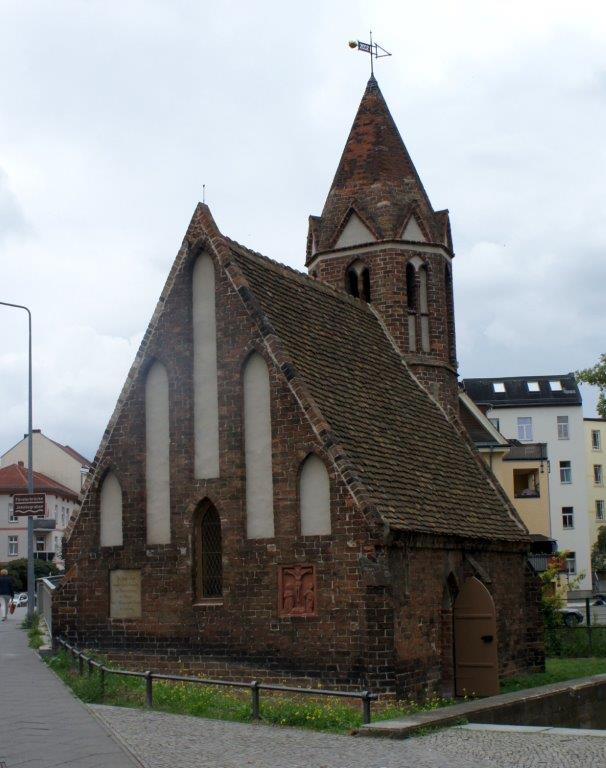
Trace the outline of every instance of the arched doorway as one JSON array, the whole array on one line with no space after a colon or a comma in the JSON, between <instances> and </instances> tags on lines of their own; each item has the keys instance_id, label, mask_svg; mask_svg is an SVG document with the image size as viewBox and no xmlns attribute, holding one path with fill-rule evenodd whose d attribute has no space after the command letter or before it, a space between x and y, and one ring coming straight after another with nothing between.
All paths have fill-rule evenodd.
<instances>
[{"instance_id":1,"label":"arched doorway","mask_svg":"<svg viewBox=\"0 0 606 768\"><path fill-rule=\"evenodd\" d=\"M494 602L487 588L477 578L469 578L465 582L454 603L454 638L456 695L461 696L467 693L485 696L499 694L496 616Z\"/></svg>"}]
</instances>

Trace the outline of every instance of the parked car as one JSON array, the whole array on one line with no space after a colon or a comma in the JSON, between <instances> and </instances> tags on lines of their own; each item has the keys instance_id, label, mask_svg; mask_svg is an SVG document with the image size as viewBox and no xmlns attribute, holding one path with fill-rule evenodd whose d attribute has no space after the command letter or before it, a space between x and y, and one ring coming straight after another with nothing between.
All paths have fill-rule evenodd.
<instances>
[{"instance_id":1,"label":"parked car","mask_svg":"<svg viewBox=\"0 0 606 768\"><path fill-rule=\"evenodd\" d=\"M568 607L558 609L562 615L564 624L568 627L574 627L579 625L583 623L584 619L584 613L579 609Z\"/></svg>"}]
</instances>

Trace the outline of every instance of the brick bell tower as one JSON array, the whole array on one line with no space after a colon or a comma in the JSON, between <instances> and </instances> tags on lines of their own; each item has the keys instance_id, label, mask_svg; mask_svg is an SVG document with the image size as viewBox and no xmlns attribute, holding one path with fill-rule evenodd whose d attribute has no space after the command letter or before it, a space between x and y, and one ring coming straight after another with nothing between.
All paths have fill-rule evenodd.
<instances>
[{"instance_id":1,"label":"brick bell tower","mask_svg":"<svg viewBox=\"0 0 606 768\"><path fill-rule=\"evenodd\" d=\"M370 76L321 215L309 217L306 265L311 276L370 303L379 314L418 380L447 411L457 413L457 364L451 265L454 256L447 210L434 211L374 76Z\"/></svg>"}]
</instances>

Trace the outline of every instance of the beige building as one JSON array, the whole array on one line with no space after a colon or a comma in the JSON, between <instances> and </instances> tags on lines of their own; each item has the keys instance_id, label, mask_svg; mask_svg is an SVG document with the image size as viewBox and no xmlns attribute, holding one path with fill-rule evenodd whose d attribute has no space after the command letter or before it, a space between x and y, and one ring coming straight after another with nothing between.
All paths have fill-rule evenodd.
<instances>
[{"instance_id":1,"label":"beige building","mask_svg":"<svg viewBox=\"0 0 606 768\"><path fill-rule=\"evenodd\" d=\"M90 467L90 462L84 457L68 445L63 445L49 438L39 430L33 430L33 462L35 471L40 472L64 486L79 494ZM9 466L21 462L28 467L28 436L24 435L23 439L3 454L0 458L0 468Z\"/></svg>"},{"instance_id":2,"label":"beige building","mask_svg":"<svg viewBox=\"0 0 606 768\"><path fill-rule=\"evenodd\" d=\"M460 392L460 415L462 421L484 460L489 466L526 526L531 536L532 542L530 559L537 571L545 570L550 553L554 550L550 512L549 475L550 468L545 443L522 443L517 440L507 440L468 396Z\"/></svg>"},{"instance_id":3,"label":"beige building","mask_svg":"<svg viewBox=\"0 0 606 768\"><path fill-rule=\"evenodd\" d=\"M606 523L606 489L604 483L604 472L606 468L606 452L604 445L606 438L606 420L602 418L584 418L587 487L590 538L592 546L596 540L598 529Z\"/></svg>"}]
</instances>

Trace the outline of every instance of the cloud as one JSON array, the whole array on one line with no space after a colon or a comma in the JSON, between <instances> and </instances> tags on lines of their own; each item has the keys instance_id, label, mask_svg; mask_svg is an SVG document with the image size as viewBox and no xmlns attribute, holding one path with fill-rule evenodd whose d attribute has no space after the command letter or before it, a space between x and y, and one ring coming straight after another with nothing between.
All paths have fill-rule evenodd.
<instances>
[{"instance_id":1,"label":"cloud","mask_svg":"<svg viewBox=\"0 0 606 768\"><path fill-rule=\"evenodd\" d=\"M219 226L227 235L302 270L308 214L320 212L368 75L368 58L346 44L372 26L378 41L395 55L376 64L379 82L436 209L450 208L457 254L454 265L459 356L462 376L555 372L588 366L603 350L606 219L602 212L606 171L604 74L606 70L606 8L582 1L573 15L565 2L428 2L407 7L395 0L375 5L369 15L366 3L340 0L313 8L276 2L203 4L182 0L169 3L137 0L121 4L35 1L3 7L0 55L0 141L0 299L31 304L34 316L36 425L87 454L93 454L203 188ZM0 313L0 447L11 445L25 430L26 325L20 314L6 309Z\"/></svg>"}]
</instances>

